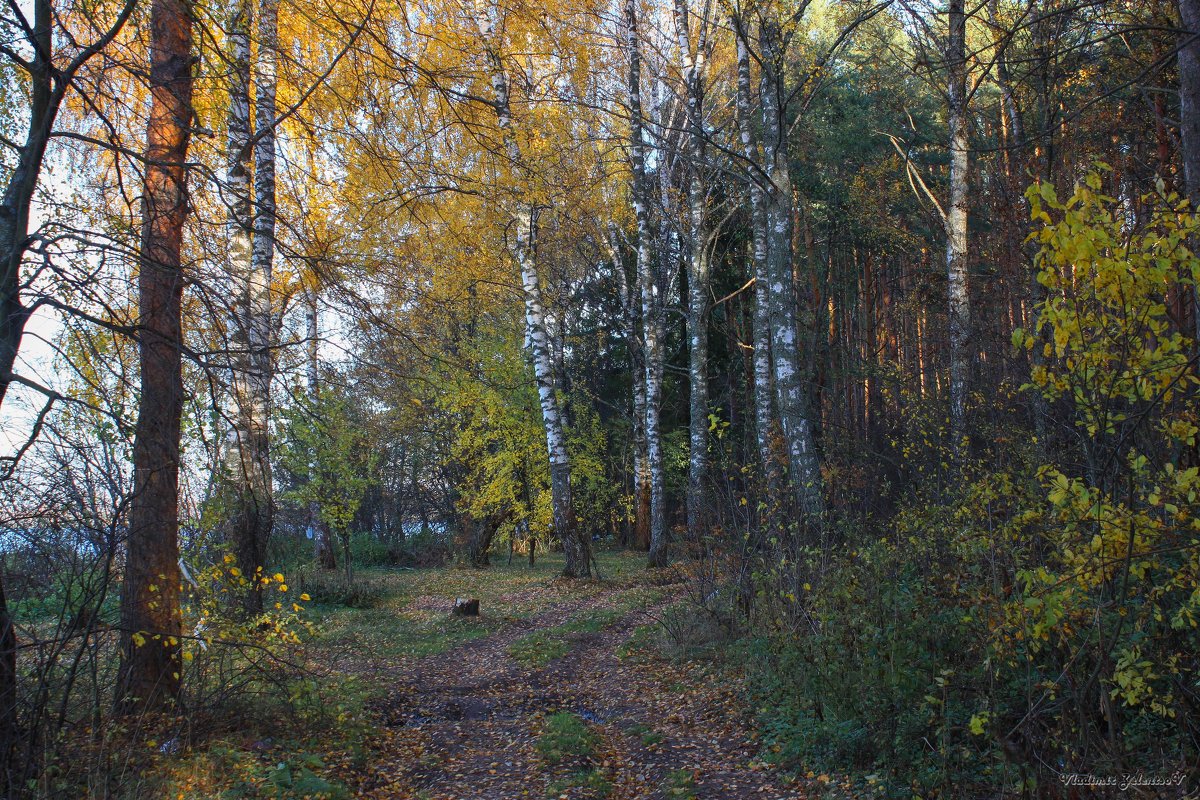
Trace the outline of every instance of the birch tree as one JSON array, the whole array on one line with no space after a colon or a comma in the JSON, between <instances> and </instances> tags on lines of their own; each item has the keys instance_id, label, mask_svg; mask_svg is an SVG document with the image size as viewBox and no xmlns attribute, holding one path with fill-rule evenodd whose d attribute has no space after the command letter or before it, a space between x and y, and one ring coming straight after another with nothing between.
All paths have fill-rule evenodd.
<instances>
[{"instance_id":1,"label":"birch tree","mask_svg":"<svg viewBox=\"0 0 1200 800\"><path fill-rule=\"evenodd\" d=\"M121 598L120 666L117 681L117 705L125 711L161 708L179 695L181 666L180 649L181 620L178 533L178 488L183 387L181 370L183 270L181 260L182 230L188 211L186 162L193 117L192 7L188 0L153 0L150 17L150 87L152 99L147 135L138 272L141 388L134 442L134 493L130 504L124 581Z\"/></svg>"},{"instance_id":2,"label":"birch tree","mask_svg":"<svg viewBox=\"0 0 1200 800\"><path fill-rule=\"evenodd\" d=\"M789 479L795 502L807 521L818 525L824 511L823 488L798 351L800 338L796 299L793 287L792 221L793 193L788 150L787 90L785 81L786 45L781 23L773 8L768 8L759 24L760 66L760 100L763 135L763 165L767 180L764 202L767 250L765 269L768 285L771 327L771 354L779 421L789 459Z\"/></svg>"},{"instance_id":3,"label":"birch tree","mask_svg":"<svg viewBox=\"0 0 1200 800\"><path fill-rule=\"evenodd\" d=\"M635 214L637 234L635 268L642 337L642 355L641 374L634 374L635 414L640 414L646 446L646 455L637 479L643 487L642 501L649 516L645 526L651 565L660 565L665 557L665 481L663 473L660 413L663 360L661 343L663 335L662 300L659 290L658 265L651 248L656 235L651 218L652 187L647 176L645 130L642 97L642 59L637 0L627 0L625 7L625 27L628 64L627 84L630 125L628 156L631 176L630 195Z\"/></svg>"},{"instance_id":4,"label":"birch tree","mask_svg":"<svg viewBox=\"0 0 1200 800\"><path fill-rule=\"evenodd\" d=\"M232 382L235 406L232 436L236 457L230 460L234 467L235 505L231 526L233 545L240 569L251 577L262 567L265 537L261 527L265 517L269 523L270 488L269 474L264 468L264 450L258 420L258 384L251 344L254 321L253 205L251 193L252 152L250 99L251 43L250 37L251 9L250 0L241 0L234 8L228 34L230 95L225 190L228 209L229 273L234 286ZM262 612L262 601L257 582L253 582L243 601L249 613Z\"/></svg>"},{"instance_id":5,"label":"birch tree","mask_svg":"<svg viewBox=\"0 0 1200 800\"><path fill-rule=\"evenodd\" d=\"M742 19L736 13L731 20L736 35L737 79L736 112L742 151L747 167L747 181L752 242L752 273L754 280L754 302L752 319L754 348L753 352L755 431L760 477L765 492L768 514L773 514L780 482L779 469L771 443L775 421L772 391L770 299L767 250L767 225L761 173L761 146L754 130L751 82L750 50L746 38L749 34Z\"/></svg>"},{"instance_id":6,"label":"birch tree","mask_svg":"<svg viewBox=\"0 0 1200 800\"><path fill-rule=\"evenodd\" d=\"M686 0L674 0L673 15L677 47L682 64L681 75L685 105L684 170L684 193L687 197L688 215L686 254L688 274L687 321L689 357L689 457L687 503L688 530L695 536L704 529L706 512L705 487L708 459L709 410L708 405L708 334L710 263L708 204L706 174L707 140L704 124L704 89L708 52L708 29L707 6L692 29L690 9Z\"/></svg>"},{"instance_id":7,"label":"birch tree","mask_svg":"<svg viewBox=\"0 0 1200 800\"><path fill-rule=\"evenodd\" d=\"M582 535L574 517L571 496L571 474L561 405L557 394L553 348L547 325L547 315L542 293L537 261L537 212L524 198L522 190L516 187L513 192L515 209L509 234L510 252L519 272L525 307L527 339L532 356L550 463L551 498L555 531L563 546L565 557L564 574L570 577L589 577L591 569L590 542ZM514 135L511 108L509 75L500 50L498 23L499 11L491 7L484 11L476 8L476 18L489 70L493 96L491 101L505 157L511 170L518 171L523 163L519 145Z\"/></svg>"},{"instance_id":8,"label":"birch tree","mask_svg":"<svg viewBox=\"0 0 1200 800\"><path fill-rule=\"evenodd\" d=\"M950 0L948 12L948 30L946 60L948 75L948 125L950 156L949 195L945 218L947 246L946 252L950 357L950 412L952 445L956 454L962 456L966 403L969 386L970 356L969 348L971 323L968 278L967 246L969 141L967 134L967 104L968 96L965 42L966 19L963 0Z\"/></svg>"}]
</instances>

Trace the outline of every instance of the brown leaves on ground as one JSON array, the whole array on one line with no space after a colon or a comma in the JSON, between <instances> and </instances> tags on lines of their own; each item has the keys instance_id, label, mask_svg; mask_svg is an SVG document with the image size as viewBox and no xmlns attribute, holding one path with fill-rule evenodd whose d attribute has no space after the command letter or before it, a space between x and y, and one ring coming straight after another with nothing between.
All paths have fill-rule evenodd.
<instances>
[{"instance_id":1,"label":"brown leaves on ground","mask_svg":"<svg viewBox=\"0 0 1200 800\"><path fill-rule=\"evenodd\" d=\"M435 655L372 665L371 678L390 682L387 695L373 706L378 729L366 767L340 777L365 798L443 800L538 798L798 798L805 794L756 759L759 747L744 705L744 687L733 677L704 662L671 662L629 642L639 627L649 625L663 601L642 586L590 583L577 593L555 581L514 591L525 607L537 604L532 595L544 591L553 595L547 611L505 622L487 635ZM538 640L567 641L566 653L538 668L511 657L512 644L539 631ZM547 758L547 741L558 734L564 737L554 758ZM423 610L442 606L427 594L412 601ZM484 614L503 615L503 605L484 605Z\"/></svg>"}]
</instances>

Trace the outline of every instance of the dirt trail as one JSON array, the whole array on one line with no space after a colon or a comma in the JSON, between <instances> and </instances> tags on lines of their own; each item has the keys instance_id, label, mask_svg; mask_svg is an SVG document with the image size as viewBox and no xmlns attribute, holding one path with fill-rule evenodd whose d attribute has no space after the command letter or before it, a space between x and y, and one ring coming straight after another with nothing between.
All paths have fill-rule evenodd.
<instances>
[{"instance_id":1,"label":"dirt trail","mask_svg":"<svg viewBox=\"0 0 1200 800\"><path fill-rule=\"evenodd\" d=\"M571 651L538 670L510 658L507 648L521 637L612 606L615 594L604 593L502 628L489 636L393 670L393 690L376 709L388 733L360 785L361 796L382 799L461 800L504 800L547 797L548 787L557 784L551 798L690 798L719 800L804 797L765 767L750 764L758 749L734 696L738 688L697 674L696 668L617 657L619 649L637 627L650 619L646 610L633 611L598 633L570 633ZM602 741L592 761L549 767L535 748L546 716L561 711L573 712L585 720ZM571 773L590 767L607 782L607 794L571 784Z\"/></svg>"}]
</instances>

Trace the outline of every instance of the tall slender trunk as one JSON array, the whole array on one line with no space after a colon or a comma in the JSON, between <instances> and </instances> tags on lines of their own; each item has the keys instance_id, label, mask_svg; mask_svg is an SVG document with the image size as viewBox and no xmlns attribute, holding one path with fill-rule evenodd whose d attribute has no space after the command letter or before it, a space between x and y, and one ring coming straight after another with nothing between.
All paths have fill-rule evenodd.
<instances>
[{"instance_id":1,"label":"tall slender trunk","mask_svg":"<svg viewBox=\"0 0 1200 800\"><path fill-rule=\"evenodd\" d=\"M313 278L313 284L304 288L306 336L306 359L305 368L307 391L310 402L316 407L320 400L320 346L319 309L320 293ZM337 565L335 551L329 527L321 517L319 505L312 501L307 509L308 527L312 537L315 558L318 565L325 570L335 570Z\"/></svg>"},{"instance_id":2,"label":"tall slender trunk","mask_svg":"<svg viewBox=\"0 0 1200 800\"><path fill-rule=\"evenodd\" d=\"M689 9L686 0L674 0L674 20L678 48L680 52L686 104L685 170L688 207L688 255L687 324L689 355L689 456L688 485L686 502L688 530L693 536L701 534L706 526L707 506L705 494L708 464L708 327L710 274L706 186L706 141L703 127L704 79L707 41L707 20L699 19L695 37L691 35Z\"/></svg>"},{"instance_id":3,"label":"tall slender trunk","mask_svg":"<svg viewBox=\"0 0 1200 800\"><path fill-rule=\"evenodd\" d=\"M192 8L189 0L153 0L151 9L150 82L152 101L147 134L138 283L139 303L141 388L134 446L134 492L130 506L126 566L121 601L120 665L117 682L118 707L125 712L162 708L178 697L181 671L180 646L181 620L178 533L178 480L183 389L181 369L183 278L181 260L182 229L188 212L186 159L192 122Z\"/></svg>"},{"instance_id":4,"label":"tall slender trunk","mask_svg":"<svg viewBox=\"0 0 1200 800\"><path fill-rule=\"evenodd\" d=\"M627 334L626 339L629 356L632 391L633 479L633 506L632 535L627 538L626 545L642 550L649 549L650 504L651 494L646 446L645 420L646 406L645 361L643 346L642 315L635 264L632 281L627 276L620 255L615 226L610 222L609 249L620 292Z\"/></svg>"},{"instance_id":5,"label":"tall slender trunk","mask_svg":"<svg viewBox=\"0 0 1200 800\"><path fill-rule=\"evenodd\" d=\"M270 392L272 376L271 333L273 316L271 293L276 220L276 187L275 164L278 0L261 0L258 17L258 54L255 87L254 195L253 236L249 269L246 273L243 316L245 336L245 398L240 404L243 429L241 433L243 471L246 476L240 556L248 575L263 567L268 541L272 530L274 506L269 441Z\"/></svg>"},{"instance_id":6,"label":"tall slender trunk","mask_svg":"<svg viewBox=\"0 0 1200 800\"><path fill-rule=\"evenodd\" d=\"M644 117L641 90L641 54L637 1L627 0L625 10L628 64L628 86L630 113L629 157L631 173L631 200L634 208L637 231L637 260L635 272L642 333L642 371L634 380L641 385L635 393L635 403L640 400L646 451L642 470L637 479L643 486L639 504L638 545L649 550L651 565L661 565L665 560L666 528L660 416L662 370L663 366L661 297L659 291L658 265L653 256L651 244L655 234L650 214L651 190L646 170L646 149L644 135ZM646 517L644 524L640 518L644 512Z\"/></svg>"},{"instance_id":7,"label":"tall slender trunk","mask_svg":"<svg viewBox=\"0 0 1200 800\"><path fill-rule=\"evenodd\" d=\"M238 565L245 575L254 576L262 568L265 537L261 531L264 506L269 506L269 484L265 484L256 414L256 378L251 348L254 309L253 305L254 273L252 255L253 218L250 178L252 162L250 108L250 0L241 0L235 8L229 31L230 99L225 190L228 210L229 250L229 273L234 284L232 381L235 401L234 429L237 458L230 461L235 465L236 505L231 523L232 538ZM243 599L246 611L253 614L262 612L261 584L255 579Z\"/></svg>"},{"instance_id":8,"label":"tall slender trunk","mask_svg":"<svg viewBox=\"0 0 1200 800\"><path fill-rule=\"evenodd\" d=\"M1030 327L1036 331L1038 312L1037 305L1044 288L1036 279L1035 258L1038 244L1028 239L1030 227L1029 203L1024 194L1023 187L1025 176L1022 166L1032 161L1032 154L1027 152L1028 143L1025 137L1024 119L1016 97L1009 71L1006 44L1003 40L998 0L988 0L989 20L993 29L993 40L997 50L995 61L996 82L1001 94L1002 114L1007 121L1010 134L1008 148L1009 178L1011 190L1019 205L1019 225L1014 237L1019 243L1022 265L1031 289L1032 312L1034 319ZM1031 411L1038 450L1045 448L1050 405L1040 392L1030 392ZM1032 365L1039 366L1045 360L1041 346L1033 348L1030 354Z\"/></svg>"},{"instance_id":9,"label":"tall slender trunk","mask_svg":"<svg viewBox=\"0 0 1200 800\"><path fill-rule=\"evenodd\" d=\"M797 306L793 285L792 225L792 186L787 148L786 95L783 73L784 57L778 19L768 18L759 26L762 56L760 101L763 121L764 166L769 183L765 197L767 244L766 274L768 278L771 325L771 352L779 420L789 459L789 480L797 506L808 526L819 529L824 511L823 488L798 353L799 333Z\"/></svg>"},{"instance_id":10,"label":"tall slender trunk","mask_svg":"<svg viewBox=\"0 0 1200 800\"><path fill-rule=\"evenodd\" d=\"M767 235L767 227L763 189L760 176L753 171L748 182L751 215L754 298L752 318L754 347L753 354L755 437L759 461L759 479L765 492L766 516L764 527L769 527L775 512L780 482L779 468L771 445L774 417L771 376L771 333ZM751 79L749 49L744 37L749 35L741 20L735 19L734 24L737 34L737 118L744 157L754 170L761 166L762 160L759 143L754 133L751 115Z\"/></svg>"},{"instance_id":11,"label":"tall slender trunk","mask_svg":"<svg viewBox=\"0 0 1200 800\"><path fill-rule=\"evenodd\" d=\"M525 303L527 338L531 352L549 455L553 524L562 544L565 556L564 575L571 577L589 577L591 570L591 543L578 527L572 507L570 469L562 412L555 384L554 354L547 326L547 315L542 295L536 257L536 221L534 209L518 195L510 250L519 270ZM497 8L490 7L479 14L480 28L489 61L494 98L493 106L510 169L517 170L522 162L520 150L512 130L509 77L495 41Z\"/></svg>"},{"instance_id":12,"label":"tall slender trunk","mask_svg":"<svg viewBox=\"0 0 1200 800\"><path fill-rule=\"evenodd\" d=\"M1181 122L1180 127L1182 155L1186 193L1194 209L1200 208L1200 0L1178 0L1178 7L1183 29L1177 58L1178 62ZM1200 342L1200 297L1197 293L1199 287L1193 286L1193 317L1195 328L1193 335Z\"/></svg>"},{"instance_id":13,"label":"tall slender trunk","mask_svg":"<svg viewBox=\"0 0 1200 800\"><path fill-rule=\"evenodd\" d=\"M968 393L971 354L969 349L971 320L968 282L967 233L969 146L967 135L967 77L965 47L965 25L964 0L951 0L949 7L949 32L946 57L949 75L948 86L948 124L950 155L950 176L949 199L946 216L949 337L950 343L950 426L953 451L960 460L964 454L964 421Z\"/></svg>"}]
</instances>

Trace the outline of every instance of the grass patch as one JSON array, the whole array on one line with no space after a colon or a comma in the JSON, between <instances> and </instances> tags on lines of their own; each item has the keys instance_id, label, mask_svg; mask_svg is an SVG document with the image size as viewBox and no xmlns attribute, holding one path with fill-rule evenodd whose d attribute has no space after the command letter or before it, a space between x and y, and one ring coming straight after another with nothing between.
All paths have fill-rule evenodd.
<instances>
[{"instance_id":1,"label":"grass patch","mask_svg":"<svg viewBox=\"0 0 1200 800\"><path fill-rule=\"evenodd\" d=\"M556 798L572 789L582 789L587 796L598 798L606 798L612 793L613 787L604 772L598 769L593 768L573 773L569 776L551 782L547 789L547 796Z\"/></svg>"},{"instance_id":2,"label":"grass patch","mask_svg":"<svg viewBox=\"0 0 1200 800\"><path fill-rule=\"evenodd\" d=\"M578 759L586 761L593 758L600 744L600 737L591 730L582 718L570 712L559 712L546 718L545 725L537 743L537 751L549 765L556 765L568 760Z\"/></svg>"},{"instance_id":3,"label":"grass patch","mask_svg":"<svg viewBox=\"0 0 1200 800\"><path fill-rule=\"evenodd\" d=\"M652 747L661 742L664 738L662 734L655 731L647 725L640 723L636 723L628 728L626 732L630 735L638 738L644 747Z\"/></svg>"},{"instance_id":4,"label":"grass patch","mask_svg":"<svg viewBox=\"0 0 1200 800\"><path fill-rule=\"evenodd\" d=\"M618 623L629 614L658 600L662 595L661 591L636 587L622 593L618 600L612 605L583 612L556 627L536 631L514 642L508 649L509 655L517 661L536 668L544 667L552 661L565 656L571 649L571 638L577 635L598 633Z\"/></svg>"},{"instance_id":5,"label":"grass patch","mask_svg":"<svg viewBox=\"0 0 1200 800\"><path fill-rule=\"evenodd\" d=\"M667 774L663 789L666 796L680 800L694 800L698 797L695 773L691 770L681 769L672 771Z\"/></svg>"}]
</instances>

